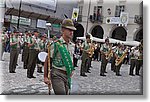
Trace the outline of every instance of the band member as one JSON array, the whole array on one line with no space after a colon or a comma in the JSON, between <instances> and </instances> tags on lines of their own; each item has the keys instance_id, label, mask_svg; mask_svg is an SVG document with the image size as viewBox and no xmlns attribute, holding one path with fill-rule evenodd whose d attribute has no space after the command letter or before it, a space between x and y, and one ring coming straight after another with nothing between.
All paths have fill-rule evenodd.
<instances>
[{"instance_id":1,"label":"band member","mask_svg":"<svg viewBox=\"0 0 150 102\"><path fill-rule=\"evenodd\" d=\"M29 56L27 70L27 77L30 78L35 78L37 77L33 76L36 65L37 57L39 50L39 43L38 45L39 41L39 37L38 39L39 33L36 31L34 31L34 36L29 38L28 46L29 48Z\"/></svg>"},{"instance_id":2,"label":"band member","mask_svg":"<svg viewBox=\"0 0 150 102\"><path fill-rule=\"evenodd\" d=\"M97 43L95 45L94 56L94 60L95 60L99 61L99 57L100 45L101 44Z\"/></svg>"},{"instance_id":3,"label":"band member","mask_svg":"<svg viewBox=\"0 0 150 102\"><path fill-rule=\"evenodd\" d=\"M4 51L5 51L7 38L6 34L3 32L2 33L0 41L1 39L0 44L2 47L1 46L2 49L1 50L0 61L4 59L2 59L3 55Z\"/></svg>"},{"instance_id":4,"label":"band member","mask_svg":"<svg viewBox=\"0 0 150 102\"><path fill-rule=\"evenodd\" d=\"M124 50L124 46L120 44L120 46L118 46L118 48L115 54L116 54L116 61L115 59L116 63L115 64L115 68L116 76L121 76L120 71L121 66L125 57L127 53L127 50ZM120 63L119 64L119 62L120 62Z\"/></svg>"},{"instance_id":5,"label":"band member","mask_svg":"<svg viewBox=\"0 0 150 102\"><path fill-rule=\"evenodd\" d=\"M47 35L45 34L43 34L42 37L40 44L40 51L44 51L47 52Z\"/></svg>"},{"instance_id":6,"label":"band member","mask_svg":"<svg viewBox=\"0 0 150 102\"><path fill-rule=\"evenodd\" d=\"M115 65L116 55L115 54L117 50L119 47L117 46L120 46L120 43L116 44L112 47L112 53L113 53L111 61L111 71L115 72L116 68L115 70Z\"/></svg>"},{"instance_id":7,"label":"band member","mask_svg":"<svg viewBox=\"0 0 150 102\"><path fill-rule=\"evenodd\" d=\"M131 61L130 68L129 75L134 76L133 72L135 67L136 67L137 61L137 57L138 47L130 49L132 50L130 53L130 57Z\"/></svg>"},{"instance_id":8,"label":"band member","mask_svg":"<svg viewBox=\"0 0 150 102\"><path fill-rule=\"evenodd\" d=\"M84 42L81 50L82 50L82 55L81 60L82 60L80 72L80 76L82 76L86 77L88 75L84 74L88 71L88 66L89 54L88 53L89 51L91 39L90 41L90 35L86 35L86 41Z\"/></svg>"},{"instance_id":9,"label":"band member","mask_svg":"<svg viewBox=\"0 0 150 102\"><path fill-rule=\"evenodd\" d=\"M71 40L73 36L73 31L77 29L75 28L72 20L70 19L64 19L62 23L62 34L61 38L52 44L50 48L50 55L51 59L50 59L52 66L51 73L51 77L49 81L48 78L48 58L47 56L46 60L44 64L44 82L49 85L52 84L53 89L55 94L64 95L68 94L68 92L71 87L71 79L73 72L74 69L73 64L73 57L74 49L75 45L71 42Z\"/></svg>"},{"instance_id":10,"label":"band member","mask_svg":"<svg viewBox=\"0 0 150 102\"><path fill-rule=\"evenodd\" d=\"M139 48L137 54L138 57L136 67L136 75L139 75L140 76L139 72L141 67L142 67L143 63L143 46L139 45Z\"/></svg>"},{"instance_id":11,"label":"band member","mask_svg":"<svg viewBox=\"0 0 150 102\"><path fill-rule=\"evenodd\" d=\"M88 58L89 56L88 60L88 64L87 71L85 72L90 73L91 73L90 70L91 67L92 69L92 65L91 65L94 52L95 48L95 44L91 42L93 41L90 40L89 46L90 46L88 54L89 55Z\"/></svg>"},{"instance_id":12,"label":"band member","mask_svg":"<svg viewBox=\"0 0 150 102\"><path fill-rule=\"evenodd\" d=\"M17 64L18 54L18 50L20 46L19 43L18 36L18 32L19 33L16 29L12 35L11 34L10 41L10 46L11 48L10 53L10 57L9 70L10 73L15 73L16 66Z\"/></svg>"},{"instance_id":13,"label":"band member","mask_svg":"<svg viewBox=\"0 0 150 102\"><path fill-rule=\"evenodd\" d=\"M47 52L47 35L45 34L44 33L41 37L40 43L39 44L40 48L40 52ZM44 64L38 59L36 60L38 60L37 67L37 72L39 73L43 73L42 68Z\"/></svg>"},{"instance_id":14,"label":"band member","mask_svg":"<svg viewBox=\"0 0 150 102\"><path fill-rule=\"evenodd\" d=\"M75 44L74 56L73 57L74 67L79 67L77 66L78 60L80 57L80 49L78 41L76 41Z\"/></svg>"},{"instance_id":15,"label":"band member","mask_svg":"<svg viewBox=\"0 0 150 102\"><path fill-rule=\"evenodd\" d=\"M101 63L100 76L107 76L103 73L108 73L106 72L106 68L108 61L108 59L106 59L106 56L108 56L108 54L111 49L110 48L109 40L107 37L105 40L105 44L102 45L100 49L101 54L101 58L102 62Z\"/></svg>"},{"instance_id":16,"label":"band member","mask_svg":"<svg viewBox=\"0 0 150 102\"><path fill-rule=\"evenodd\" d=\"M28 62L29 54L29 49L28 45L29 35L31 38L31 32L29 31L25 31L25 34L23 38L24 42L23 47L23 51L22 56L23 62L24 66L23 64L24 69L27 69Z\"/></svg>"}]
</instances>

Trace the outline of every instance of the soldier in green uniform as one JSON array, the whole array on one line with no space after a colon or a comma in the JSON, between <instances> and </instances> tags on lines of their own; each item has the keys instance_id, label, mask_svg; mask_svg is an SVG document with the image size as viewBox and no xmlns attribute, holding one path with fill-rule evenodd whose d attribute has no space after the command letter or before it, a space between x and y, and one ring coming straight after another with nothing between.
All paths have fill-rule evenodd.
<instances>
[{"instance_id":1,"label":"soldier in green uniform","mask_svg":"<svg viewBox=\"0 0 150 102\"><path fill-rule=\"evenodd\" d=\"M33 76L37 61L37 57L39 50L39 43L38 45L39 41L39 37L38 39L39 33L36 31L34 31L34 36L30 37L29 40L28 44L29 50L29 56L27 68L27 77L30 78L35 78L37 77Z\"/></svg>"},{"instance_id":2,"label":"soldier in green uniform","mask_svg":"<svg viewBox=\"0 0 150 102\"><path fill-rule=\"evenodd\" d=\"M39 44L40 48L40 52L47 52L47 35L45 34L44 33L41 37L40 43ZM39 60L37 66L37 72L39 73L43 73L42 69L43 65L43 63L38 59Z\"/></svg>"},{"instance_id":3,"label":"soldier in green uniform","mask_svg":"<svg viewBox=\"0 0 150 102\"><path fill-rule=\"evenodd\" d=\"M89 45L91 41L90 39L90 35L86 35L86 41L84 42L82 48L83 46L82 51L83 51L82 54L81 60L82 60L80 72L80 76L82 76L86 77L88 75L84 74L87 72L89 65L88 67L88 62L89 58L88 51L90 47L90 45Z\"/></svg>"},{"instance_id":4,"label":"soldier in green uniform","mask_svg":"<svg viewBox=\"0 0 150 102\"><path fill-rule=\"evenodd\" d=\"M15 30L13 34L11 35L10 40L10 57L9 70L10 73L15 73L16 66L18 57L18 50L20 45L19 44L18 33L19 32Z\"/></svg>"},{"instance_id":5,"label":"soldier in green uniform","mask_svg":"<svg viewBox=\"0 0 150 102\"><path fill-rule=\"evenodd\" d=\"M143 63L143 46L139 45L139 48L137 54L138 58L137 56L136 70L136 75L140 76L139 71L140 73L140 68L142 67Z\"/></svg>"},{"instance_id":6,"label":"soldier in green uniform","mask_svg":"<svg viewBox=\"0 0 150 102\"><path fill-rule=\"evenodd\" d=\"M92 69L92 65L91 65L94 52L95 48L95 44L91 42L93 41L91 40L89 44L90 49L88 59L87 65L88 63L87 67L88 66L86 71L87 73L91 73L90 70L91 67Z\"/></svg>"},{"instance_id":7,"label":"soldier in green uniform","mask_svg":"<svg viewBox=\"0 0 150 102\"><path fill-rule=\"evenodd\" d=\"M124 46L120 44L120 46L118 46L118 50L117 48L115 55L116 53L116 61L118 57L119 58L125 53L124 48ZM119 65L115 66L115 68L116 76L121 76L120 71L121 66L123 61L123 58L122 61Z\"/></svg>"},{"instance_id":8,"label":"soldier in green uniform","mask_svg":"<svg viewBox=\"0 0 150 102\"><path fill-rule=\"evenodd\" d=\"M29 54L29 49L28 45L29 35L31 36L31 32L30 31L26 31L24 36L23 39L24 42L23 47L23 51L22 56L23 62L24 66L23 64L24 69L27 69L28 62Z\"/></svg>"},{"instance_id":9,"label":"soldier in green uniform","mask_svg":"<svg viewBox=\"0 0 150 102\"><path fill-rule=\"evenodd\" d=\"M40 51L48 52L47 51L47 35L45 34L43 34L42 37L40 44Z\"/></svg>"},{"instance_id":10,"label":"soldier in green uniform","mask_svg":"<svg viewBox=\"0 0 150 102\"><path fill-rule=\"evenodd\" d=\"M113 55L111 61L111 71L115 72L116 68L115 70L115 66L116 54L115 54L118 49L120 45L120 43L119 43L112 48Z\"/></svg>"},{"instance_id":11,"label":"soldier in green uniform","mask_svg":"<svg viewBox=\"0 0 150 102\"><path fill-rule=\"evenodd\" d=\"M73 73L74 68L73 65L73 57L74 49L75 45L71 42L71 40L73 36L73 31L77 29L75 28L72 20L70 19L64 19L62 23L62 35L60 39L55 42L51 45L50 53L52 66L51 77L49 81L48 76L48 56L46 59L44 66L44 82L47 84L52 84L53 89L55 94L60 95L64 95L68 94L69 89L71 89L71 77Z\"/></svg>"},{"instance_id":12,"label":"soldier in green uniform","mask_svg":"<svg viewBox=\"0 0 150 102\"><path fill-rule=\"evenodd\" d=\"M133 72L135 67L136 67L137 58L136 53L137 53L137 49L138 47L131 49L132 51L130 53L130 57L131 61L130 68L129 75L134 76Z\"/></svg>"},{"instance_id":13,"label":"soldier in green uniform","mask_svg":"<svg viewBox=\"0 0 150 102\"><path fill-rule=\"evenodd\" d=\"M110 50L110 47L109 40L107 37L105 40L105 44L102 45L100 49L101 55L101 59L102 59L101 63L100 76L107 76L103 73L108 73L106 72L106 68L108 61L106 58L106 56Z\"/></svg>"}]
</instances>

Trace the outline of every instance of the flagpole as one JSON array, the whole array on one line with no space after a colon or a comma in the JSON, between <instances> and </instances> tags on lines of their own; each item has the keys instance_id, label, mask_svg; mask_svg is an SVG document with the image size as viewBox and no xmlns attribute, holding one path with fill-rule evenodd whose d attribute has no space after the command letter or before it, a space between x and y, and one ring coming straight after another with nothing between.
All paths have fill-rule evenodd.
<instances>
[{"instance_id":1,"label":"flagpole","mask_svg":"<svg viewBox=\"0 0 150 102\"><path fill-rule=\"evenodd\" d=\"M51 75L50 70L51 72L50 68L51 64L50 66L50 44L51 46L50 41L50 31L51 23L47 23L46 25L48 28L48 78L51 82L50 73ZM51 84L48 84L48 93L50 96L51 92L51 88L52 88Z\"/></svg>"}]
</instances>

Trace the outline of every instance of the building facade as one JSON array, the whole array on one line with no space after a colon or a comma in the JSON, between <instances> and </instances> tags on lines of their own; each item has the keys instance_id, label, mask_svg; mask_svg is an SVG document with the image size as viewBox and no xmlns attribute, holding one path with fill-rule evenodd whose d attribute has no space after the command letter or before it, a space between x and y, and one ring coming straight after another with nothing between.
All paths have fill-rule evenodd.
<instances>
[{"instance_id":1,"label":"building facade","mask_svg":"<svg viewBox=\"0 0 150 102\"><path fill-rule=\"evenodd\" d=\"M14 28L16 28L23 32L27 30L34 31L32 30L38 29L39 32L43 33L47 32L47 30L46 23L49 22L53 25L51 29L52 30L54 35L58 33L60 33L60 24L65 17L64 15L68 16L68 18L71 18L72 14L72 11L74 7L77 7L77 2L73 1L71 2L68 0L31 0L32 1L26 0L5 0L5 15L4 26L9 30L13 31ZM18 25L18 19L20 15L20 21ZM19 24L19 28L18 26Z\"/></svg>"},{"instance_id":2,"label":"building facade","mask_svg":"<svg viewBox=\"0 0 150 102\"><path fill-rule=\"evenodd\" d=\"M78 37L87 35L85 34L87 33L91 33L94 37L103 38L109 37L120 40L126 41L130 41L134 40L139 41L142 39L143 39L143 16L142 18L143 2L140 0L78 0L78 6L79 10L78 23L76 26L79 31L76 31L76 33L81 33L80 34L76 34L77 36ZM123 16L123 14L127 14L127 16ZM122 14L120 13L123 12ZM119 23L122 22L121 24ZM123 23L126 22L125 24Z\"/></svg>"}]
</instances>

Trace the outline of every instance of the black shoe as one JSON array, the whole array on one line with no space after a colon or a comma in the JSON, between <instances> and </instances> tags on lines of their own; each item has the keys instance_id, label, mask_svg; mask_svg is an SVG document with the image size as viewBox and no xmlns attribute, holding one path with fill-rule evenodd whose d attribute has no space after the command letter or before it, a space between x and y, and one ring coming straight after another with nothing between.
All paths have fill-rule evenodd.
<instances>
[{"instance_id":1,"label":"black shoe","mask_svg":"<svg viewBox=\"0 0 150 102\"><path fill-rule=\"evenodd\" d=\"M131 76L136 76L133 74L128 74Z\"/></svg>"},{"instance_id":2,"label":"black shoe","mask_svg":"<svg viewBox=\"0 0 150 102\"><path fill-rule=\"evenodd\" d=\"M27 67L24 67L24 69L27 69Z\"/></svg>"},{"instance_id":3,"label":"black shoe","mask_svg":"<svg viewBox=\"0 0 150 102\"><path fill-rule=\"evenodd\" d=\"M111 71L114 71L112 68Z\"/></svg>"},{"instance_id":4,"label":"black shoe","mask_svg":"<svg viewBox=\"0 0 150 102\"><path fill-rule=\"evenodd\" d=\"M9 71L9 73L17 73L14 71Z\"/></svg>"},{"instance_id":5,"label":"black shoe","mask_svg":"<svg viewBox=\"0 0 150 102\"><path fill-rule=\"evenodd\" d=\"M27 78L33 78L31 76L27 76Z\"/></svg>"},{"instance_id":6,"label":"black shoe","mask_svg":"<svg viewBox=\"0 0 150 102\"><path fill-rule=\"evenodd\" d=\"M89 71L87 71L87 73L92 73Z\"/></svg>"},{"instance_id":7,"label":"black shoe","mask_svg":"<svg viewBox=\"0 0 150 102\"><path fill-rule=\"evenodd\" d=\"M135 75L140 76L140 74L137 74Z\"/></svg>"},{"instance_id":8,"label":"black shoe","mask_svg":"<svg viewBox=\"0 0 150 102\"><path fill-rule=\"evenodd\" d=\"M35 76L31 76L31 78L37 78Z\"/></svg>"},{"instance_id":9,"label":"black shoe","mask_svg":"<svg viewBox=\"0 0 150 102\"><path fill-rule=\"evenodd\" d=\"M116 76L123 76L120 74L116 74Z\"/></svg>"},{"instance_id":10,"label":"black shoe","mask_svg":"<svg viewBox=\"0 0 150 102\"><path fill-rule=\"evenodd\" d=\"M36 71L39 73L44 73L41 71Z\"/></svg>"},{"instance_id":11,"label":"black shoe","mask_svg":"<svg viewBox=\"0 0 150 102\"><path fill-rule=\"evenodd\" d=\"M104 74L100 74L100 76L107 76Z\"/></svg>"},{"instance_id":12,"label":"black shoe","mask_svg":"<svg viewBox=\"0 0 150 102\"><path fill-rule=\"evenodd\" d=\"M40 73L43 73L43 71L40 71Z\"/></svg>"},{"instance_id":13,"label":"black shoe","mask_svg":"<svg viewBox=\"0 0 150 102\"><path fill-rule=\"evenodd\" d=\"M108 73L106 71L103 73Z\"/></svg>"},{"instance_id":14,"label":"black shoe","mask_svg":"<svg viewBox=\"0 0 150 102\"><path fill-rule=\"evenodd\" d=\"M86 77L88 76L84 74L80 74L80 76Z\"/></svg>"}]
</instances>

